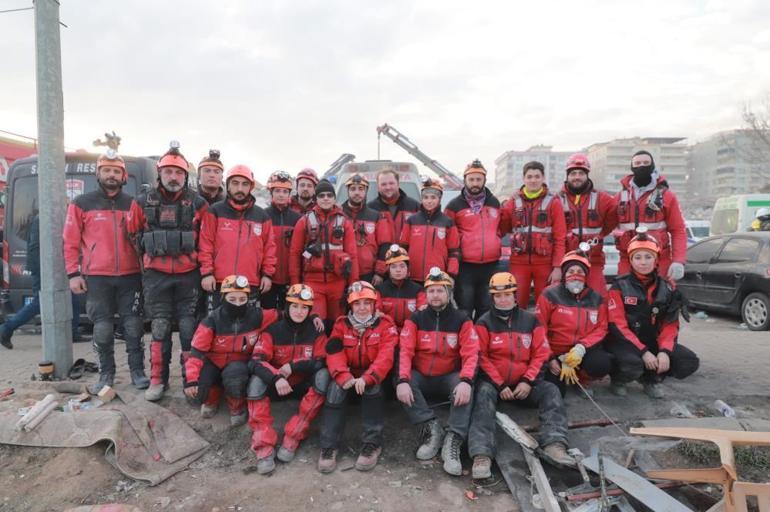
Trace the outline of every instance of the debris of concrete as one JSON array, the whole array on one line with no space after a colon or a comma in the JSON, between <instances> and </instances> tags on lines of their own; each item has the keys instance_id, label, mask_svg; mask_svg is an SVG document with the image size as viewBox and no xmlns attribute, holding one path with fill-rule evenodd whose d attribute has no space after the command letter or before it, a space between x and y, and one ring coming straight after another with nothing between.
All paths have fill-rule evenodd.
<instances>
[{"instance_id":1,"label":"debris of concrete","mask_svg":"<svg viewBox=\"0 0 770 512\"><path fill-rule=\"evenodd\" d=\"M714 406L716 410L720 412L723 416L732 418L736 417L736 413L734 409L722 400L719 399L714 402Z\"/></svg>"},{"instance_id":2,"label":"debris of concrete","mask_svg":"<svg viewBox=\"0 0 770 512\"><path fill-rule=\"evenodd\" d=\"M34 404L26 414L16 423L15 428L18 432L26 429L24 428L37 417L53 403L53 407L44 414L47 414L56 407L57 403L53 394L49 394L41 400Z\"/></svg>"},{"instance_id":3,"label":"debris of concrete","mask_svg":"<svg viewBox=\"0 0 770 512\"><path fill-rule=\"evenodd\" d=\"M689 410L686 406L677 402L673 402L673 405L670 410L670 414L677 418L693 418L695 417Z\"/></svg>"},{"instance_id":4,"label":"debris of concrete","mask_svg":"<svg viewBox=\"0 0 770 512\"><path fill-rule=\"evenodd\" d=\"M705 320L709 317L708 316L705 311L701 311L694 312L691 316L692 318Z\"/></svg>"},{"instance_id":5,"label":"debris of concrete","mask_svg":"<svg viewBox=\"0 0 770 512\"><path fill-rule=\"evenodd\" d=\"M102 388L99 392L97 396L103 403L107 403L114 399L117 395L115 391L112 387L107 385Z\"/></svg>"}]
</instances>

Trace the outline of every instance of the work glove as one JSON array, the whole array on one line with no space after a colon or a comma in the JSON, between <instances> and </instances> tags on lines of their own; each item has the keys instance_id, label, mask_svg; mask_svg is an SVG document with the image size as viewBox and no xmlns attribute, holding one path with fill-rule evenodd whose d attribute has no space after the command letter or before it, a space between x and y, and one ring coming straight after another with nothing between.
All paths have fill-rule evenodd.
<instances>
[{"instance_id":1,"label":"work glove","mask_svg":"<svg viewBox=\"0 0 770 512\"><path fill-rule=\"evenodd\" d=\"M674 281L678 281L684 277L684 266L682 263L672 262L668 270L668 277Z\"/></svg>"},{"instance_id":2,"label":"work glove","mask_svg":"<svg viewBox=\"0 0 770 512\"><path fill-rule=\"evenodd\" d=\"M573 369L579 367L586 352L585 347L581 344L576 344L566 355L563 362L569 366Z\"/></svg>"},{"instance_id":3,"label":"work glove","mask_svg":"<svg viewBox=\"0 0 770 512\"><path fill-rule=\"evenodd\" d=\"M565 382L567 384L575 385L578 381L577 373L575 369L567 364L566 362L562 362L561 370L560 375L560 380Z\"/></svg>"}]
</instances>

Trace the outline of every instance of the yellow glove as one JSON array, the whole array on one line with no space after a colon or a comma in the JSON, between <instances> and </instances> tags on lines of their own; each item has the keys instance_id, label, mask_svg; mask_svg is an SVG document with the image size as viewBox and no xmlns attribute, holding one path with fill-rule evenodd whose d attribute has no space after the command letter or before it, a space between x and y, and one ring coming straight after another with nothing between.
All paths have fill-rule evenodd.
<instances>
[{"instance_id":1,"label":"yellow glove","mask_svg":"<svg viewBox=\"0 0 770 512\"><path fill-rule=\"evenodd\" d=\"M581 363L586 351L585 347L581 344L576 344L566 355L562 361L572 368L577 368Z\"/></svg>"},{"instance_id":2,"label":"yellow glove","mask_svg":"<svg viewBox=\"0 0 770 512\"><path fill-rule=\"evenodd\" d=\"M560 380L565 382L567 384L576 384L578 381L577 373L575 369L567 364L567 363L563 361L560 374Z\"/></svg>"}]
</instances>

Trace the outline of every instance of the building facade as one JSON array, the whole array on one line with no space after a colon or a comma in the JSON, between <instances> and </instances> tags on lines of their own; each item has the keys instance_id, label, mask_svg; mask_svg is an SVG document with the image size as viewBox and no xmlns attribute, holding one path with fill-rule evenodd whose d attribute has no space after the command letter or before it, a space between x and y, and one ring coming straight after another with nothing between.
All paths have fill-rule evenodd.
<instances>
[{"instance_id":1,"label":"building facade","mask_svg":"<svg viewBox=\"0 0 770 512\"><path fill-rule=\"evenodd\" d=\"M523 185L522 172L525 163L535 160L544 164L546 183L551 190L559 190L565 180L564 169L568 157L577 151L553 151L552 146L537 145L531 147L524 151L507 151L495 160L495 185L494 192L500 199L505 199L511 196L514 191Z\"/></svg>"}]
</instances>

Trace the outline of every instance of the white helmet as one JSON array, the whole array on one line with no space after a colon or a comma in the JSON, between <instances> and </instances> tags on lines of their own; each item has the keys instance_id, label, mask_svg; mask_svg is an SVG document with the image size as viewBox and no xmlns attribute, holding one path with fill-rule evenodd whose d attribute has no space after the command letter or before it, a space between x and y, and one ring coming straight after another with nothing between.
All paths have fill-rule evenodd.
<instances>
[{"instance_id":1,"label":"white helmet","mask_svg":"<svg viewBox=\"0 0 770 512\"><path fill-rule=\"evenodd\" d=\"M756 219L765 220L770 219L770 208L766 207L764 207L757 210L755 216ZM767 217L767 219L763 219L763 217Z\"/></svg>"}]
</instances>

